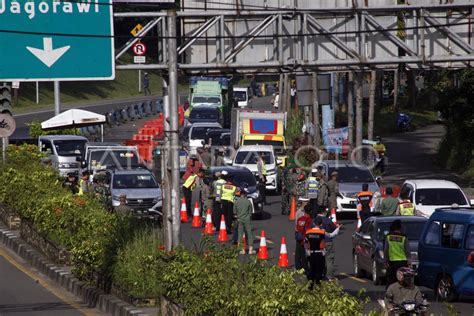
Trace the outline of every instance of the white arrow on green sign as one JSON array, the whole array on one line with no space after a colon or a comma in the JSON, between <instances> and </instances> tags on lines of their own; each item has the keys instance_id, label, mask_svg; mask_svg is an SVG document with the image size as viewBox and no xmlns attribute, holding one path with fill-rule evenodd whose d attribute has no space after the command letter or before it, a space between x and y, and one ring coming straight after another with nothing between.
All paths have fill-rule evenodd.
<instances>
[{"instance_id":1,"label":"white arrow on green sign","mask_svg":"<svg viewBox=\"0 0 474 316\"><path fill-rule=\"evenodd\" d=\"M17 0L0 0L0 81L57 81L110 80L115 78L112 0L74 0L70 1L54 0Z\"/></svg>"}]
</instances>

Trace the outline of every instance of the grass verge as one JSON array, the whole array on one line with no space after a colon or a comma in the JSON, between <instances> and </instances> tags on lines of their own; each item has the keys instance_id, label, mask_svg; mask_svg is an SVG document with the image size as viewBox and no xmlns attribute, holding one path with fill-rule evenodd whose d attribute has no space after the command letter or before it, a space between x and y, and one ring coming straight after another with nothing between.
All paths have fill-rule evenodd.
<instances>
[{"instance_id":1,"label":"grass verge","mask_svg":"<svg viewBox=\"0 0 474 316\"><path fill-rule=\"evenodd\" d=\"M396 120L397 114L393 112L388 109L382 109L376 116L374 123L374 133L377 135L388 135L393 133L397 131L396 126ZM412 119L412 123L415 128L419 128L427 126L436 123L437 117L437 112L429 110L409 111L404 110L403 113L408 114Z\"/></svg>"}]
</instances>

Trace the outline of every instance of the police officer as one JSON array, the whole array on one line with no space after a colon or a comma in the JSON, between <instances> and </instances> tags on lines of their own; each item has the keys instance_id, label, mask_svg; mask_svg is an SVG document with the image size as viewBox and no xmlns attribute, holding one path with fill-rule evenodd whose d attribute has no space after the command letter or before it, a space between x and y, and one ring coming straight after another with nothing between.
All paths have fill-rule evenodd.
<instances>
[{"instance_id":1,"label":"police officer","mask_svg":"<svg viewBox=\"0 0 474 316\"><path fill-rule=\"evenodd\" d=\"M339 185L337 179L338 175L338 171L333 171L331 174L331 179L327 182L328 192L328 207L332 215L332 213L334 209L334 213L337 209L337 197L342 195L339 192Z\"/></svg>"},{"instance_id":2,"label":"police officer","mask_svg":"<svg viewBox=\"0 0 474 316\"><path fill-rule=\"evenodd\" d=\"M334 279L335 254L335 251L333 239L334 238L326 236L325 239L326 246L325 263L325 271L324 275L329 279ZM318 209L318 214L315 220L321 218L322 223L321 226L326 232L331 233L335 231L338 227L328 216L326 209Z\"/></svg>"},{"instance_id":3,"label":"police officer","mask_svg":"<svg viewBox=\"0 0 474 316\"><path fill-rule=\"evenodd\" d=\"M369 191L368 190L369 187L367 183L362 184L362 191L357 194L358 208L359 214L361 218L362 223L363 222L368 218L370 217L372 209L372 205L373 193Z\"/></svg>"},{"instance_id":4,"label":"police officer","mask_svg":"<svg viewBox=\"0 0 474 316\"><path fill-rule=\"evenodd\" d=\"M382 142L382 138L379 136L376 137L376 142L373 146L373 149L376 151L377 155L377 163L376 168L379 168L381 173L383 174L385 169L385 156L386 148L384 144Z\"/></svg>"},{"instance_id":5,"label":"police officer","mask_svg":"<svg viewBox=\"0 0 474 316\"><path fill-rule=\"evenodd\" d=\"M318 192L319 188L319 180L317 179L318 171L317 169L312 169L311 176L307 178L305 185L306 195L307 193L307 198L312 199L316 199L317 197Z\"/></svg>"},{"instance_id":6,"label":"police officer","mask_svg":"<svg viewBox=\"0 0 474 316\"><path fill-rule=\"evenodd\" d=\"M119 206L115 207L114 211L115 211L116 214L120 216L130 216L131 214L131 209L130 207L126 205L127 197L125 194L121 194L119 198L120 204Z\"/></svg>"},{"instance_id":7,"label":"police officer","mask_svg":"<svg viewBox=\"0 0 474 316\"><path fill-rule=\"evenodd\" d=\"M235 215L237 223L237 232L238 232L234 238L237 240L238 244L242 241L244 232L245 233L249 246L249 254L255 254L253 247L253 238L251 225L252 207L251 203L247 197L248 189L242 186L239 190L239 196L235 198L235 201L233 205L233 211ZM243 248L239 254L245 254L245 248Z\"/></svg>"},{"instance_id":8,"label":"police officer","mask_svg":"<svg viewBox=\"0 0 474 316\"><path fill-rule=\"evenodd\" d=\"M222 211L221 201L222 189L223 185L226 184L226 180L225 180L228 175L228 173L225 169L221 172L216 172L215 175L216 179L213 184L213 188L215 199L214 206L212 214L212 219L213 223L217 230L219 227L219 223L221 214L223 214Z\"/></svg>"},{"instance_id":9,"label":"police officer","mask_svg":"<svg viewBox=\"0 0 474 316\"><path fill-rule=\"evenodd\" d=\"M204 177L203 180L203 185L201 193L202 198L201 209L201 214L204 219L207 211L208 209L212 210L213 208L215 197L214 192L212 186L211 179L208 177Z\"/></svg>"},{"instance_id":10,"label":"police officer","mask_svg":"<svg viewBox=\"0 0 474 316\"><path fill-rule=\"evenodd\" d=\"M411 201L406 194L405 194L401 196L401 200L398 205L396 213L396 215L408 216L412 216L416 214L415 206L414 205Z\"/></svg>"},{"instance_id":11,"label":"police officer","mask_svg":"<svg viewBox=\"0 0 474 316\"><path fill-rule=\"evenodd\" d=\"M228 175L226 183L222 186L221 201L222 209L222 213L224 216L226 225L227 233L230 234L232 233L232 228L231 230L233 219L233 205L237 188L233 184L230 177Z\"/></svg>"},{"instance_id":12,"label":"police officer","mask_svg":"<svg viewBox=\"0 0 474 316\"><path fill-rule=\"evenodd\" d=\"M82 174L82 176L79 182L79 186L78 195L84 195L85 193L89 193L90 189L89 180L90 182L90 172L88 171L84 171Z\"/></svg>"},{"instance_id":13,"label":"police officer","mask_svg":"<svg viewBox=\"0 0 474 316\"><path fill-rule=\"evenodd\" d=\"M264 153L259 153L259 156L257 161L258 183L260 195L262 196L262 200L265 205L267 205L265 190L266 190L266 178L267 172Z\"/></svg>"},{"instance_id":14,"label":"police officer","mask_svg":"<svg viewBox=\"0 0 474 316\"><path fill-rule=\"evenodd\" d=\"M401 232L402 226L400 220L396 220L391 223L389 232L386 236L384 247L384 253L385 265L387 269L387 287L393 283L397 282L396 273L399 268L408 266L408 259L410 256L408 245L408 240L406 236Z\"/></svg>"},{"instance_id":15,"label":"police officer","mask_svg":"<svg viewBox=\"0 0 474 316\"><path fill-rule=\"evenodd\" d=\"M339 231L339 227L337 227L335 231L331 233L327 233L322 227L322 217L317 217L315 221L315 226L312 228L306 231L305 238L305 243L306 253L308 260L309 270L307 276L311 282L310 289L313 289L314 283L319 284L323 278L325 269L325 240L326 236L331 238L337 235Z\"/></svg>"},{"instance_id":16,"label":"police officer","mask_svg":"<svg viewBox=\"0 0 474 316\"><path fill-rule=\"evenodd\" d=\"M185 198L186 202L186 207L188 215L188 217L192 217L192 200L193 192L195 189L197 185L197 180L198 176L204 177L204 173L202 169L199 169L197 173L194 173L188 176L184 183L182 187L183 194Z\"/></svg>"}]
</instances>

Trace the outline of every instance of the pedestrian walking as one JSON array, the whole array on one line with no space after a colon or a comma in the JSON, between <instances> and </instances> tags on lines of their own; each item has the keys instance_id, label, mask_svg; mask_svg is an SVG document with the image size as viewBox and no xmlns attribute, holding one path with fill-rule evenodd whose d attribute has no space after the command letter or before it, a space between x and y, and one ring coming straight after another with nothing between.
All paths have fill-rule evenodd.
<instances>
[{"instance_id":1,"label":"pedestrian walking","mask_svg":"<svg viewBox=\"0 0 474 316\"><path fill-rule=\"evenodd\" d=\"M387 187L385 193L386 191L386 196L382 201L380 207L380 212L385 216L391 216L395 215L397 210L399 201L397 198L393 197L393 190L391 187Z\"/></svg>"},{"instance_id":2,"label":"pedestrian walking","mask_svg":"<svg viewBox=\"0 0 474 316\"><path fill-rule=\"evenodd\" d=\"M369 187L367 183L363 183L365 184L362 184L362 191L357 194L357 201L358 205L357 206L361 220L362 223L368 218L371 216L372 206L373 193L368 190Z\"/></svg>"},{"instance_id":3,"label":"pedestrian walking","mask_svg":"<svg viewBox=\"0 0 474 316\"><path fill-rule=\"evenodd\" d=\"M235 234L239 236L233 239L237 239L237 243L239 246L242 241L244 232L247 239L249 247L249 254L255 254L253 247L253 237L251 225L252 207L251 203L247 197L248 189L242 186L239 190L239 196L236 197L233 206L233 212L236 219L237 228L238 232ZM245 248L243 248L239 254L245 254Z\"/></svg>"},{"instance_id":4,"label":"pedestrian walking","mask_svg":"<svg viewBox=\"0 0 474 316\"><path fill-rule=\"evenodd\" d=\"M226 180L226 184L222 185L221 198L222 214L224 215L227 232L228 234L232 234L233 210L233 205L235 197L236 189L231 180L231 176L227 176Z\"/></svg>"},{"instance_id":5,"label":"pedestrian walking","mask_svg":"<svg viewBox=\"0 0 474 316\"><path fill-rule=\"evenodd\" d=\"M293 83L290 89L290 104L292 109L294 109L296 105L296 98L297 94L296 85L294 84Z\"/></svg>"},{"instance_id":6,"label":"pedestrian walking","mask_svg":"<svg viewBox=\"0 0 474 316\"><path fill-rule=\"evenodd\" d=\"M313 226L313 222L310 215L312 210L308 203L304 203L304 207L299 209L296 217L295 234L296 247L295 250L295 269L297 270L304 269L306 274L308 269L306 254L304 245L306 232ZM302 215L300 210L304 213Z\"/></svg>"},{"instance_id":7,"label":"pedestrian walking","mask_svg":"<svg viewBox=\"0 0 474 316\"><path fill-rule=\"evenodd\" d=\"M329 280L335 279L335 250L334 237L325 236L325 241L326 245L325 262L325 269L324 276ZM315 220L321 218L322 223L321 226L326 232L331 233L335 231L338 227L328 216L326 209L318 209L318 214Z\"/></svg>"},{"instance_id":8,"label":"pedestrian walking","mask_svg":"<svg viewBox=\"0 0 474 316\"><path fill-rule=\"evenodd\" d=\"M391 223L389 232L386 236L384 246L384 255L386 271L387 280L386 287L390 286L393 283L397 282L396 273L399 268L408 266L408 258L410 258L410 254L408 244L408 240L406 236L401 232L402 228L401 220L396 220Z\"/></svg>"},{"instance_id":9,"label":"pedestrian walking","mask_svg":"<svg viewBox=\"0 0 474 316\"><path fill-rule=\"evenodd\" d=\"M337 198L338 196L342 196L339 192L339 185L337 180L338 172L334 170L331 174L331 179L327 182L328 192L328 207L332 214L333 209L335 213L337 209Z\"/></svg>"},{"instance_id":10,"label":"pedestrian walking","mask_svg":"<svg viewBox=\"0 0 474 316\"><path fill-rule=\"evenodd\" d=\"M325 260L325 237L332 237L336 236L339 232L340 225L337 227L335 231L331 233L327 233L322 227L322 217L317 217L315 221L315 226L312 228L306 231L305 240L305 245L306 253L308 261L309 268L307 276L309 281L311 282L310 289L313 289L314 284L319 284L324 277L325 265L326 265Z\"/></svg>"},{"instance_id":11,"label":"pedestrian walking","mask_svg":"<svg viewBox=\"0 0 474 316\"><path fill-rule=\"evenodd\" d=\"M121 194L119 198L119 202L120 202L119 206L115 207L114 211L115 213L116 214L120 216L130 216L132 211L130 207L126 205L127 200L127 196L125 194Z\"/></svg>"},{"instance_id":12,"label":"pedestrian walking","mask_svg":"<svg viewBox=\"0 0 474 316\"><path fill-rule=\"evenodd\" d=\"M143 81L143 85L145 96L150 95L151 95L151 92L149 87L150 81L149 76L147 72L144 73Z\"/></svg>"}]
</instances>

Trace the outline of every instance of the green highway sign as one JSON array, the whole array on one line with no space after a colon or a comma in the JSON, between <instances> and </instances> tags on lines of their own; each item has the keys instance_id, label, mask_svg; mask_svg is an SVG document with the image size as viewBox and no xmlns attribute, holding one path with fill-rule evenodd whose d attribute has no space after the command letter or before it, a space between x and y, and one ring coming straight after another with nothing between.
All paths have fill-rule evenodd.
<instances>
[{"instance_id":1,"label":"green highway sign","mask_svg":"<svg viewBox=\"0 0 474 316\"><path fill-rule=\"evenodd\" d=\"M0 0L0 81L71 81L94 80L110 80L115 78L112 0L73 0L69 1L57 0Z\"/></svg>"}]
</instances>

